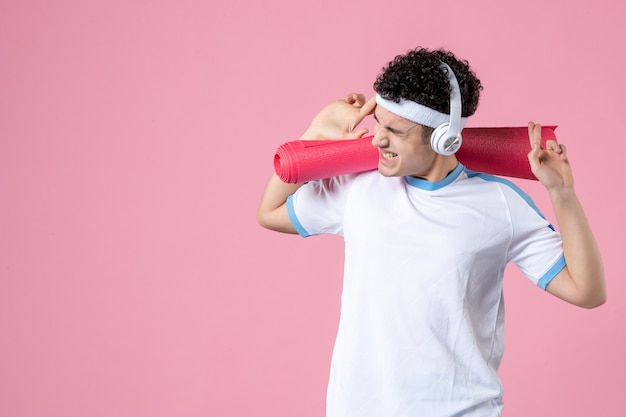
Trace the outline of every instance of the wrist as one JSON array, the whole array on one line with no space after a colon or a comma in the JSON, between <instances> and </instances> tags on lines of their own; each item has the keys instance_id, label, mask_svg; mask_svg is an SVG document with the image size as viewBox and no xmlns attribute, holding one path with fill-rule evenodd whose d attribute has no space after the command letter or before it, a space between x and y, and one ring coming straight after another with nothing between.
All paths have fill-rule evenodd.
<instances>
[{"instance_id":1,"label":"wrist","mask_svg":"<svg viewBox=\"0 0 626 417\"><path fill-rule=\"evenodd\" d=\"M321 133L319 128L315 128L312 124L300 137L300 140L320 140L325 139Z\"/></svg>"},{"instance_id":2,"label":"wrist","mask_svg":"<svg viewBox=\"0 0 626 417\"><path fill-rule=\"evenodd\" d=\"M573 187L557 187L559 188L548 189L548 193L554 205L555 204L567 204L573 200L577 200L578 198L575 191Z\"/></svg>"}]
</instances>

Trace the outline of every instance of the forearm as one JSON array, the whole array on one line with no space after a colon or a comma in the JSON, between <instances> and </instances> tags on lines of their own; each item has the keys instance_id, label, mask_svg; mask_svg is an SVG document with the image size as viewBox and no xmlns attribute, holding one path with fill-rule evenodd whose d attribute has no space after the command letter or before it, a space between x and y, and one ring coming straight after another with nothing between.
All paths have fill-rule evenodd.
<instances>
[{"instance_id":1,"label":"forearm","mask_svg":"<svg viewBox=\"0 0 626 417\"><path fill-rule=\"evenodd\" d=\"M288 197L297 191L303 184L289 184L282 181L276 174L272 174L267 184L259 205L257 212L257 220L260 225L271 230L288 233L296 233L289 219L286 206L286 202Z\"/></svg>"},{"instance_id":2,"label":"forearm","mask_svg":"<svg viewBox=\"0 0 626 417\"><path fill-rule=\"evenodd\" d=\"M563 241L564 254L570 277L580 305L594 306L602 304L606 298L606 291L603 266L601 256L594 236L581 204L573 188L551 192L550 195Z\"/></svg>"},{"instance_id":3,"label":"forearm","mask_svg":"<svg viewBox=\"0 0 626 417\"><path fill-rule=\"evenodd\" d=\"M257 211L257 222L262 226L271 230L288 233L297 233L289 218L286 206L286 202L289 196L296 192L303 184L292 184L283 182L274 172L270 178L267 184ZM318 128L310 126L301 137L300 140L313 140L324 139Z\"/></svg>"}]
</instances>

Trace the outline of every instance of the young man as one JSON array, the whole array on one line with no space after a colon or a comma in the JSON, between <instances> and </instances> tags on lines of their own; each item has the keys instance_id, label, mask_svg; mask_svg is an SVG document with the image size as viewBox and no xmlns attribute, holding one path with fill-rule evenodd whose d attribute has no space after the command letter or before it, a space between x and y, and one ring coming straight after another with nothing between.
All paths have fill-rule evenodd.
<instances>
[{"instance_id":1,"label":"young man","mask_svg":"<svg viewBox=\"0 0 626 417\"><path fill-rule=\"evenodd\" d=\"M368 130L357 126L371 113L376 121L372 144L380 150L378 170L295 185L282 183L275 174L270 179L257 211L259 224L273 230L305 236L327 233L343 235L345 242L345 266L340 325L333 354L327 401L327 417L499 416L502 409L502 388L497 373L503 352L503 316L502 279L507 263L516 263L526 277L555 296L576 305L591 308L603 304L606 298L602 262L591 230L574 189L573 179L564 146L552 141L541 147L541 126L529 122L530 151L528 157L533 172L550 196L561 233L557 232L538 211L528 196L507 180L468 170L453 155L459 144L457 132L476 110L482 85L466 63L447 51L418 48L392 60L373 84L377 95L368 101L362 94L351 94L326 106L313 120L301 139L361 138Z\"/></svg>"}]
</instances>

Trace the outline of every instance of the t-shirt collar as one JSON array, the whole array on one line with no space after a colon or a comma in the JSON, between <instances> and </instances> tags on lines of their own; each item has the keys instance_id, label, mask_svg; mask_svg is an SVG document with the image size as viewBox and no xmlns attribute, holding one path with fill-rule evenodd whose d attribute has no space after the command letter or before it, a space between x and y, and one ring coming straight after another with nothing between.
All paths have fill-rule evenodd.
<instances>
[{"instance_id":1,"label":"t-shirt collar","mask_svg":"<svg viewBox=\"0 0 626 417\"><path fill-rule=\"evenodd\" d=\"M406 182L410 185L417 188L429 191L437 190L442 188L446 186L456 180L459 176L465 169L465 165L458 163L455 169L448 174L445 178L440 181L436 182L432 182L424 179L408 176L404 177Z\"/></svg>"}]
</instances>

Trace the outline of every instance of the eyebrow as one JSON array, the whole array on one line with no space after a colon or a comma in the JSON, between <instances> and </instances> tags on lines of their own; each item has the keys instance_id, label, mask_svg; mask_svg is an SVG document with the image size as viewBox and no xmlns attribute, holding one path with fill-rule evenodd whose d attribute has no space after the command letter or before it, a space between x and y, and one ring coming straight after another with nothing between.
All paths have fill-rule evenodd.
<instances>
[{"instance_id":1,"label":"eyebrow","mask_svg":"<svg viewBox=\"0 0 626 417\"><path fill-rule=\"evenodd\" d=\"M376 117L376 112L373 112L373 117L377 123L378 123L385 129L395 134L400 135L405 135L415 126L412 126L408 129L406 131L402 131L397 129L390 126L385 126L381 124L377 116Z\"/></svg>"}]
</instances>

